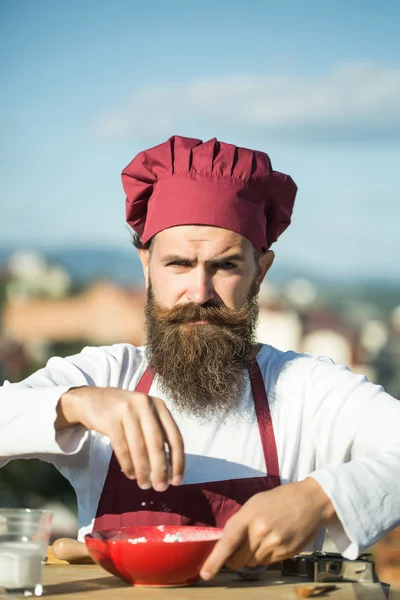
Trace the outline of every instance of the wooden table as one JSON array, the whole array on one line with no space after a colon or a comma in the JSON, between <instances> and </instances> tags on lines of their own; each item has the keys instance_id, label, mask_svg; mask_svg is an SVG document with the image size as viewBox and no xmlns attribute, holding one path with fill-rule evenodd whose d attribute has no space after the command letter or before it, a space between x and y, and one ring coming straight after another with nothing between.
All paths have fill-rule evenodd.
<instances>
[{"instance_id":1,"label":"wooden table","mask_svg":"<svg viewBox=\"0 0 400 600\"><path fill-rule=\"evenodd\" d=\"M295 586L308 584L302 579L291 577L281 577L279 571L267 570L259 581L244 581L235 574L229 573L221 573L213 580L209 582L202 581L194 586L179 588L147 588L133 587L109 574L97 565L73 565L56 564L44 566L44 599L62 600L66 598L74 598L78 600L100 599L105 600L116 600L127 598L134 600L244 600L248 599L279 600L300 600L295 591ZM336 589L322 596L316 596L335 600L384 600L384 595L379 584L363 584L341 583Z\"/></svg>"}]
</instances>

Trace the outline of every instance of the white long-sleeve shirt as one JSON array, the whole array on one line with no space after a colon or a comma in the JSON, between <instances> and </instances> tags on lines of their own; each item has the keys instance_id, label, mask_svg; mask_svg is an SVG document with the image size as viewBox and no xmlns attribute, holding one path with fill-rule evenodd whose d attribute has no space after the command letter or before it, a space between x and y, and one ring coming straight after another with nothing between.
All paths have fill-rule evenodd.
<instances>
[{"instance_id":1,"label":"white long-sleeve shirt","mask_svg":"<svg viewBox=\"0 0 400 600\"><path fill-rule=\"evenodd\" d=\"M360 375L353 374L344 366L335 365L330 359L279 351L269 345L262 345L257 357L268 397L275 435L282 483L300 481L310 475L315 478L332 501L341 523L329 528L329 533L343 556L353 559L390 529L400 524L400 402ZM20 383L4 385L0 390L0 466L15 458L39 458L54 464L73 486L78 496L79 539L91 531L112 451L108 437L78 425L56 432L54 426L57 404L62 394L72 387L91 385L133 390L147 366L144 350L124 343L108 347L85 348L80 354L66 358L51 358L47 366ZM226 417L221 415L203 422L177 412L172 402L159 389L156 377L150 391L151 395L162 398L171 412L184 438L186 461L184 484L267 475L251 390L249 383L235 412Z\"/></svg>"}]
</instances>

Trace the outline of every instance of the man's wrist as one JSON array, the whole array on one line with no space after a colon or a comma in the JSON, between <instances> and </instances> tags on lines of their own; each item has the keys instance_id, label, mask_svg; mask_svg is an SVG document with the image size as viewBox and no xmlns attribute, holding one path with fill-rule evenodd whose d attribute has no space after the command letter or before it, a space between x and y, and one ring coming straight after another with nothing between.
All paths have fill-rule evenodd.
<instances>
[{"instance_id":1,"label":"man's wrist","mask_svg":"<svg viewBox=\"0 0 400 600\"><path fill-rule=\"evenodd\" d=\"M79 388L72 388L63 394L60 398L56 408L57 417L54 424L57 431L61 430L80 423L80 420L77 408L79 404L77 399L82 388L78 387Z\"/></svg>"},{"instance_id":2,"label":"man's wrist","mask_svg":"<svg viewBox=\"0 0 400 600\"><path fill-rule=\"evenodd\" d=\"M310 501L312 501L321 517L321 526L323 527L340 522L335 509L329 497L318 482L312 477L307 477L304 481L300 482L310 495Z\"/></svg>"}]
</instances>

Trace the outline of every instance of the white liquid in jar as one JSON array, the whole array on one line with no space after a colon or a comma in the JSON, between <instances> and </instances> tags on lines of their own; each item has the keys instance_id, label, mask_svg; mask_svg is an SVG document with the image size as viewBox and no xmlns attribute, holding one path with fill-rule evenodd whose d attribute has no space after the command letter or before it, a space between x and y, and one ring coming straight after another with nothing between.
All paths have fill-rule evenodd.
<instances>
[{"instance_id":1,"label":"white liquid in jar","mask_svg":"<svg viewBox=\"0 0 400 600\"><path fill-rule=\"evenodd\" d=\"M0 542L0 587L11 589L31 589L41 582L42 574L42 545L31 542Z\"/></svg>"}]
</instances>

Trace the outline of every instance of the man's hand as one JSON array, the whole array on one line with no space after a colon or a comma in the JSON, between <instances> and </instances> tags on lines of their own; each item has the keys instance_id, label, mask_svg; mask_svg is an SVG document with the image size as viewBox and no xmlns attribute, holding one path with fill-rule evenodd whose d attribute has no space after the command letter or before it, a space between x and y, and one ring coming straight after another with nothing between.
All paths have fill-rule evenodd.
<instances>
[{"instance_id":1,"label":"man's hand","mask_svg":"<svg viewBox=\"0 0 400 600\"><path fill-rule=\"evenodd\" d=\"M320 528L338 521L335 511L328 497L317 482L310 477L301 482L286 484L270 491L262 492L250 498L236 514L227 522L222 536L205 562L201 571L202 578L209 580L225 565L233 571L245 566L253 567L283 560L293 556L303 549L313 538Z\"/></svg>"},{"instance_id":2,"label":"man's hand","mask_svg":"<svg viewBox=\"0 0 400 600\"><path fill-rule=\"evenodd\" d=\"M153 488L158 491L165 491L169 484L178 485L182 482L184 467L184 449L182 436L171 414L162 400L141 393L126 391L115 388L81 387L69 390L61 398L57 407L56 430L60 430L79 423L87 428L108 436L120 466L128 478L137 480L138 485L143 489ZM168 444L171 460L170 466L164 444Z\"/></svg>"}]
</instances>

